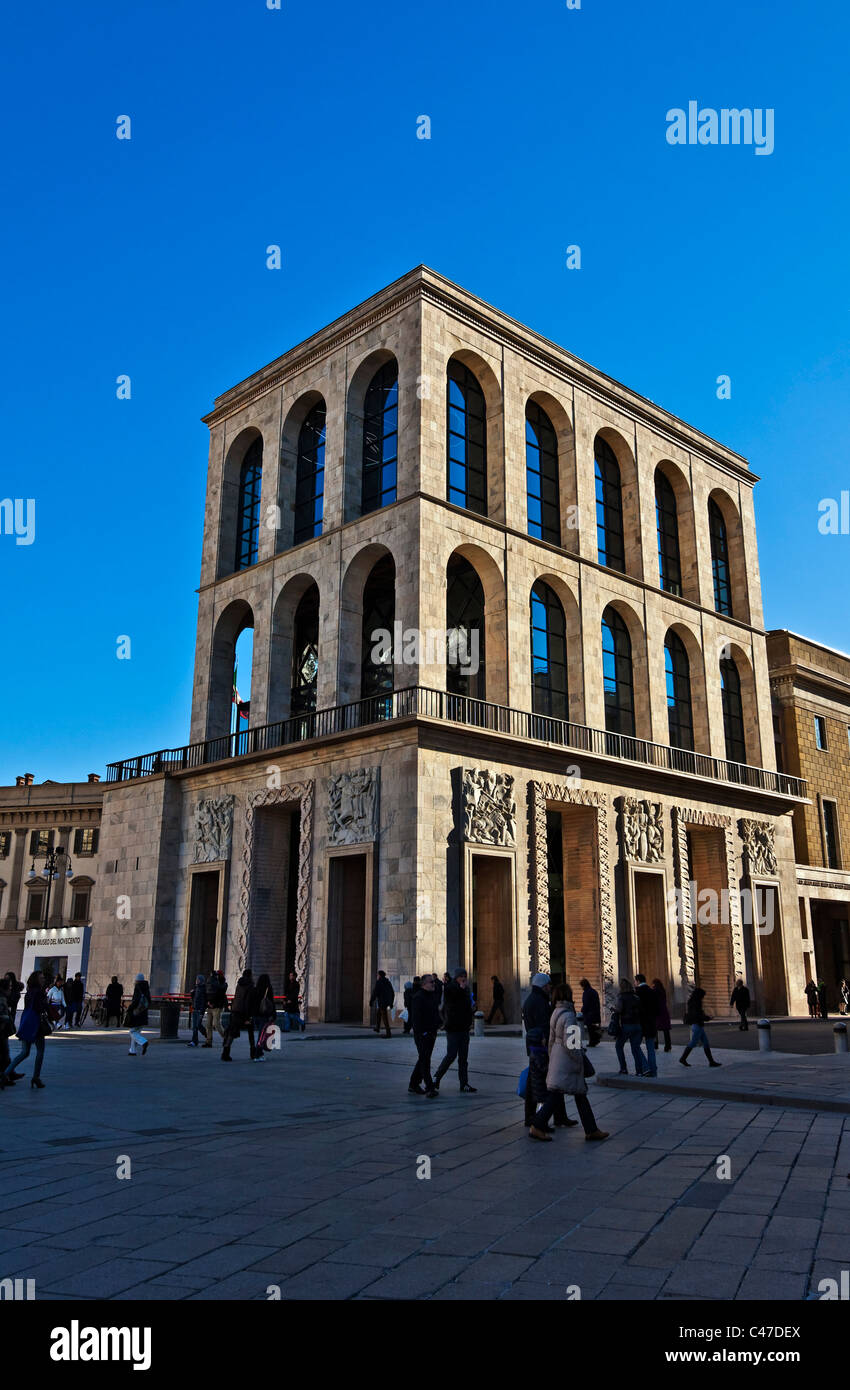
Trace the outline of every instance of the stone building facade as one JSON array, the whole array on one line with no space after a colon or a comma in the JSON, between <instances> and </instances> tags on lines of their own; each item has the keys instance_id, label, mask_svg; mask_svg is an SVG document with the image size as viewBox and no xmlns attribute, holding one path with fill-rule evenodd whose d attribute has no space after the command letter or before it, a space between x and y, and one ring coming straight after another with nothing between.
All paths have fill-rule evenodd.
<instances>
[{"instance_id":1,"label":"stone building facade","mask_svg":"<svg viewBox=\"0 0 850 1390\"><path fill-rule=\"evenodd\" d=\"M493 974L506 982L510 1018L534 969L593 982L609 999L621 973L638 970L665 981L676 1008L699 980L715 1015L726 1013L734 978L745 976L759 1008L783 1014L804 986L791 815L807 795L799 779L776 771L752 494L756 479L742 458L435 273L421 266L218 398L212 411L190 744L110 764L104 791L101 876L95 900L91 979L147 970L155 989L182 989L201 967L299 973L313 1018L362 1020L377 967L400 985L415 973L466 964L486 1004ZM254 629L250 727L231 734L234 652L243 629Z\"/></svg>"},{"instance_id":2,"label":"stone building facade","mask_svg":"<svg viewBox=\"0 0 850 1390\"><path fill-rule=\"evenodd\" d=\"M60 954L60 935L65 929L82 927L90 924L100 864L100 823L104 788L98 774L90 774L87 783L57 783L50 781L36 785L32 773L18 776L14 787L0 787L0 975L11 969L20 974L26 931L41 928L57 935L57 950ZM43 873L47 851L66 852L60 861L61 873L52 880L48 918L47 881Z\"/></svg>"},{"instance_id":3,"label":"stone building facade","mask_svg":"<svg viewBox=\"0 0 850 1390\"><path fill-rule=\"evenodd\" d=\"M767 642L778 766L807 780L809 800L795 808L793 819L802 954L806 979L824 980L827 987L827 1002L831 1011L839 1010L841 979L850 980L850 657L786 630L768 631Z\"/></svg>"}]
</instances>

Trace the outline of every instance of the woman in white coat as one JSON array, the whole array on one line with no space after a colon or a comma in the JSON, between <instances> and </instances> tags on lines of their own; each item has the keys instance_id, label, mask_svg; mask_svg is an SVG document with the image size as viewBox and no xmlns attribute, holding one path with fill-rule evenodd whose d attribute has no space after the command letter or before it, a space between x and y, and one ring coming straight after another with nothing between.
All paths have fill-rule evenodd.
<instances>
[{"instance_id":1,"label":"woman in white coat","mask_svg":"<svg viewBox=\"0 0 850 1390\"><path fill-rule=\"evenodd\" d=\"M587 1094L587 1084L584 1061L584 1046L587 1040L586 1033L576 1016L571 990L569 984L560 984L553 991L553 1012L550 1019L549 1046L549 1065L546 1079L547 1097L537 1113L529 1132L530 1138L551 1142L551 1135L546 1132L548 1121L554 1110L559 1096L574 1095L587 1142L607 1139L608 1134L598 1128Z\"/></svg>"}]
</instances>

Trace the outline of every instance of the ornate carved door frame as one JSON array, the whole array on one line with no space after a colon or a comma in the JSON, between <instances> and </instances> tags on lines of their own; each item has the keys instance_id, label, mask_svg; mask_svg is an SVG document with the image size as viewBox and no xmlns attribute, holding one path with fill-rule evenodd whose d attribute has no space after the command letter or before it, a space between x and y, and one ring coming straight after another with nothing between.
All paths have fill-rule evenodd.
<instances>
[{"instance_id":1,"label":"ornate carved door frame","mask_svg":"<svg viewBox=\"0 0 850 1390\"><path fill-rule=\"evenodd\" d=\"M276 788L267 788L249 795L246 802L239 926L236 941L240 975L246 967L249 942L255 813L258 809L300 803L299 846L295 946L295 970L303 991L304 1005L307 1009L312 885L314 781L309 780Z\"/></svg>"}]
</instances>

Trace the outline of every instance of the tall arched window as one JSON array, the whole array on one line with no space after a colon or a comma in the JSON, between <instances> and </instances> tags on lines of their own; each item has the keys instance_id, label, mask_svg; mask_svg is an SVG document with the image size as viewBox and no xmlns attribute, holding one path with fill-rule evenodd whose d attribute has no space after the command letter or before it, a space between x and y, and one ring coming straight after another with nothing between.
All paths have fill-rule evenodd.
<instances>
[{"instance_id":1,"label":"tall arched window","mask_svg":"<svg viewBox=\"0 0 850 1390\"><path fill-rule=\"evenodd\" d=\"M608 732L631 736L635 735L633 680L631 642L624 620L615 609L608 607L603 614L602 623L603 678L606 728Z\"/></svg>"},{"instance_id":2,"label":"tall arched window","mask_svg":"<svg viewBox=\"0 0 850 1390\"><path fill-rule=\"evenodd\" d=\"M256 439L249 447L241 466L238 503L235 569L239 571L256 563L258 558L259 523L262 479L262 440Z\"/></svg>"},{"instance_id":3,"label":"tall arched window","mask_svg":"<svg viewBox=\"0 0 850 1390\"><path fill-rule=\"evenodd\" d=\"M485 699L485 598L482 583L474 567L461 555L452 555L447 566L446 631L447 647L446 689L449 693L480 699Z\"/></svg>"},{"instance_id":4,"label":"tall arched window","mask_svg":"<svg viewBox=\"0 0 850 1390\"><path fill-rule=\"evenodd\" d=\"M530 401L526 409L526 467L528 531L530 535L559 546L561 541L557 436L549 418L536 402Z\"/></svg>"},{"instance_id":5,"label":"tall arched window","mask_svg":"<svg viewBox=\"0 0 850 1390\"><path fill-rule=\"evenodd\" d=\"M361 513L365 514L388 505L396 500L398 428L398 369L395 361L390 361L380 368L369 385L365 398L364 409Z\"/></svg>"},{"instance_id":6,"label":"tall arched window","mask_svg":"<svg viewBox=\"0 0 850 1390\"><path fill-rule=\"evenodd\" d=\"M532 674L532 708L534 713L560 719L568 719L568 698L566 647L566 628L564 610L557 596L547 584L537 581L531 590L530 613L531 660Z\"/></svg>"},{"instance_id":7,"label":"tall arched window","mask_svg":"<svg viewBox=\"0 0 850 1390\"><path fill-rule=\"evenodd\" d=\"M736 664L730 657L720 661L721 690L727 760L746 764L746 748L740 678Z\"/></svg>"},{"instance_id":8,"label":"tall arched window","mask_svg":"<svg viewBox=\"0 0 850 1390\"><path fill-rule=\"evenodd\" d=\"M311 712L316 709L317 695L319 624L319 589L313 583L303 595L297 607L293 621L292 670L290 701L290 711L293 716Z\"/></svg>"},{"instance_id":9,"label":"tall arched window","mask_svg":"<svg viewBox=\"0 0 850 1390\"><path fill-rule=\"evenodd\" d=\"M326 425L326 410L324 402L319 402L309 412L300 430L297 451L294 532L293 544L297 544L320 535L322 530Z\"/></svg>"},{"instance_id":10,"label":"tall arched window","mask_svg":"<svg viewBox=\"0 0 850 1390\"><path fill-rule=\"evenodd\" d=\"M597 437L595 444L595 472L597 539L599 564L625 573L623 514L620 469L614 452L604 439Z\"/></svg>"},{"instance_id":11,"label":"tall arched window","mask_svg":"<svg viewBox=\"0 0 850 1390\"><path fill-rule=\"evenodd\" d=\"M448 368L447 413L448 499L451 503L483 515L487 514L486 495L486 407L484 395L476 378L461 362L452 359Z\"/></svg>"},{"instance_id":12,"label":"tall arched window","mask_svg":"<svg viewBox=\"0 0 850 1390\"><path fill-rule=\"evenodd\" d=\"M683 641L675 632L669 631L665 640L665 671L668 719L669 742L672 747L693 750L693 723L689 661Z\"/></svg>"},{"instance_id":13,"label":"tall arched window","mask_svg":"<svg viewBox=\"0 0 850 1390\"><path fill-rule=\"evenodd\" d=\"M678 516L675 492L668 478L659 467L655 475L656 515L660 582L663 590L682 596L682 582L678 526Z\"/></svg>"},{"instance_id":14,"label":"tall arched window","mask_svg":"<svg viewBox=\"0 0 850 1390\"><path fill-rule=\"evenodd\" d=\"M728 541L726 525L721 510L714 499L709 499L709 519L714 595L715 608L718 613L731 616L732 612Z\"/></svg>"},{"instance_id":15,"label":"tall arched window","mask_svg":"<svg viewBox=\"0 0 850 1390\"><path fill-rule=\"evenodd\" d=\"M364 585L361 642L361 698L365 699L392 691L394 684L393 651L392 644L395 615L395 567L392 557L388 555L379 559L372 569Z\"/></svg>"}]
</instances>

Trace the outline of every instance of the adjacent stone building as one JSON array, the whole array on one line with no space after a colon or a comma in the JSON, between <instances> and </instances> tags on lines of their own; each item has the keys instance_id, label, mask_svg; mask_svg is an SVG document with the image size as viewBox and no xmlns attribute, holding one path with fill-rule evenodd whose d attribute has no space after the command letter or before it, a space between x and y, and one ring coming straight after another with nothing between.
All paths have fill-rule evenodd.
<instances>
[{"instance_id":1,"label":"adjacent stone building","mask_svg":"<svg viewBox=\"0 0 850 1390\"><path fill-rule=\"evenodd\" d=\"M828 1008L837 1012L840 1002L840 980L850 980L850 795L850 657L783 629L767 633L767 643L778 767L807 781L809 800L795 808L793 815L797 883L801 932L800 945L806 978L826 983ZM792 1000L792 1012L802 1011L804 1000Z\"/></svg>"},{"instance_id":2,"label":"adjacent stone building","mask_svg":"<svg viewBox=\"0 0 850 1390\"><path fill-rule=\"evenodd\" d=\"M208 417L210 446L190 743L111 763L103 793L101 865L94 901L89 987L148 970L155 990L183 990L198 968L268 969L277 985L289 967L303 980L311 1018L362 1020L378 966L399 985L419 971L467 965L486 1004L493 974L506 982L510 1018L534 969L577 982L584 974L610 998L619 975L640 969L665 981L677 1009L697 980L707 989L709 1013L725 1015L735 977L745 976L760 1010L783 1014L804 988L791 813L807 804L801 777L777 771L753 507L754 477L743 458L431 271L421 266L218 398ZM231 734L235 644L246 627L254 629L250 726Z\"/></svg>"}]
</instances>

